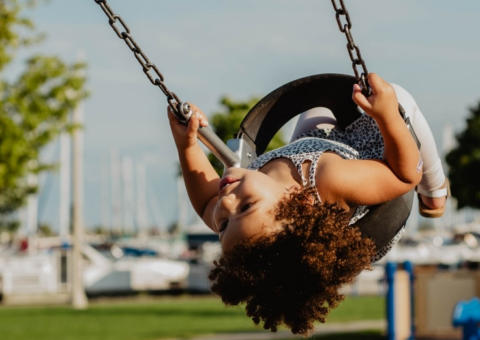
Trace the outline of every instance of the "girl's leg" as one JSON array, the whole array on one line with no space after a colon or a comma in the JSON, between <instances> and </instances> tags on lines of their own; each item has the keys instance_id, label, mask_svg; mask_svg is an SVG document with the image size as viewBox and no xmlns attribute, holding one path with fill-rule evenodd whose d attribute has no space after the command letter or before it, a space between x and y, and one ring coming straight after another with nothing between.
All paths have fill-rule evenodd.
<instances>
[{"instance_id":1,"label":"girl's leg","mask_svg":"<svg viewBox=\"0 0 480 340\"><path fill-rule=\"evenodd\" d=\"M315 107L301 114L299 117L290 141L291 142L297 139L303 133L315 129L331 129L335 127L337 122L335 117L332 112L328 109L324 107Z\"/></svg>"},{"instance_id":2,"label":"girl's leg","mask_svg":"<svg viewBox=\"0 0 480 340\"><path fill-rule=\"evenodd\" d=\"M417 190L422 196L422 201L431 208L443 207L445 201L444 197L434 198L436 191L444 187L446 179L442 166L441 160L438 153L433 135L429 126L421 111L412 96L404 89L397 85L393 84L398 100L405 110L406 114L409 118L417 136L421 144L421 148L420 152L423 163L423 175Z\"/></svg>"}]
</instances>

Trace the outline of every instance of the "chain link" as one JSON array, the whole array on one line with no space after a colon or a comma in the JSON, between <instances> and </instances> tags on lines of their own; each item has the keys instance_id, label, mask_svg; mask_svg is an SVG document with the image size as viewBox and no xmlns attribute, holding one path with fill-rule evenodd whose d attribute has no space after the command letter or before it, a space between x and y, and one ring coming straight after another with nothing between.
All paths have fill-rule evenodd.
<instances>
[{"instance_id":1,"label":"chain link","mask_svg":"<svg viewBox=\"0 0 480 340\"><path fill-rule=\"evenodd\" d=\"M158 69L155 64L151 63L147 56L144 53L133 38L129 28L120 16L116 15L107 3L106 0L94 0L101 8L107 17L110 25L118 37L124 41L128 47L133 53L135 57L141 66L143 71L152 84L160 88L167 98L167 101L170 107L180 120L184 118L181 114L180 106L181 102L175 93L169 90L164 81L164 77Z\"/></svg>"},{"instance_id":2,"label":"chain link","mask_svg":"<svg viewBox=\"0 0 480 340\"><path fill-rule=\"evenodd\" d=\"M338 26L341 32L345 34L347 41L347 50L350 58L352 62L352 67L357 81L361 87L363 93L368 97L371 93L371 89L367 79L368 71L365 62L362 57L360 51L359 47L356 45L350 32L352 25L349 14L344 4L344 0L338 0L339 2L337 4L337 0L331 0L333 6L336 14L336 18Z\"/></svg>"}]
</instances>

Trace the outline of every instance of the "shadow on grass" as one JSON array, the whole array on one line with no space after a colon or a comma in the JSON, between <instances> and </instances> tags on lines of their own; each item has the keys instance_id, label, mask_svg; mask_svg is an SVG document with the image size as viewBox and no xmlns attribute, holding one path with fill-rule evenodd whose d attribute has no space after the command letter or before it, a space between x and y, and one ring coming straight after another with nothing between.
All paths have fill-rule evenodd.
<instances>
[{"instance_id":1,"label":"shadow on grass","mask_svg":"<svg viewBox=\"0 0 480 340\"><path fill-rule=\"evenodd\" d=\"M325 335L320 335L309 337L304 340L385 340L386 336L382 335L380 331L364 331L362 332L355 332L341 333ZM295 339L289 338L291 339L281 339L284 340L296 340L299 338L293 338Z\"/></svg>"}]
</instances>

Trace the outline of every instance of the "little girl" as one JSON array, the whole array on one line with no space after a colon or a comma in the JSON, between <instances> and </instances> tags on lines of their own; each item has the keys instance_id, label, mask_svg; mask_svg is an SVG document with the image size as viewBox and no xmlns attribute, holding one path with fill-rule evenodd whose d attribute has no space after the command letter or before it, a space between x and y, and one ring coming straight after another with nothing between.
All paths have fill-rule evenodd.
<instances>
[{"instance_id":1,"label":"little girl","mask_svg":"<svg viewBox=\"0 0 480 340\"><path fill-rule=\"evenodd\" d=\"M204 115L193 105L194 113L187 127L179 123L169 111L169 118L188 194L195 210L212 230L219 234L223 252L210 274L212 289L228 304L246 303L246 311L256 324L263 320L265 329L275 330L282 321L295 333L308 334L316 320L324 322L329 310L337 305L343 297L337 290L344 284L350 282L360 272L385 253L389 249L375 249L374 242L362 235L354 223L368 211L368 206L383 203L399 196L417 187L421 213L432 218L442 214L447 192L447 183L430 129L414 100L403 88L391 85L375 74L369 74L368 78L373 94L367 99L356 84L353 89L353 100L365 113L343 131L335 128L335 118L325 109L310 110L300 116L290 144L260 156L247 169L227 168L222 178L217 175L198 143L196 138L198 127L208 125ZM398 103L402 104L422 146L420 152L398 110Z\"/></svg>"}]
</instances>

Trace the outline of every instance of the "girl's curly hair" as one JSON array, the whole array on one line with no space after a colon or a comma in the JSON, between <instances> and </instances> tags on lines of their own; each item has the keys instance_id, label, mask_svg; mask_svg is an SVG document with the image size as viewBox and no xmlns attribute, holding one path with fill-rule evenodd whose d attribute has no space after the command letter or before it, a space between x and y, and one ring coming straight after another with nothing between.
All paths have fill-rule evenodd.
<instances>
[{"instance_id":1,"label":"girl's curly hair","mask_svg":"<svg viewBox=\"0 0 480 340\"><path fill-rule=\"evenodd\" d=\"M263 327L275 332L279 324L284 323L295 333L306 334L313 329L313 321L325 322L325 318L331 308L335 308L344 297L337 291L343 284L348 283L362 270L370 267L371 260L375 253L374 241L362 236L358 227L349 226L349 215L335 204L309 203L314 192L312 189L304 189L291 195L276 206L275 219L285 223L282 231L239 243L230 251L222 255L214 264L209 276L212 283L212 291L220 296L225 304L232 305L246 302L246 313L257 325L263 320Z\"/></svg>"}]
</instances>

